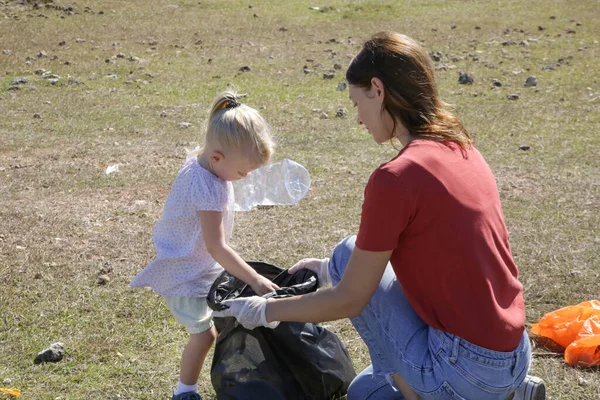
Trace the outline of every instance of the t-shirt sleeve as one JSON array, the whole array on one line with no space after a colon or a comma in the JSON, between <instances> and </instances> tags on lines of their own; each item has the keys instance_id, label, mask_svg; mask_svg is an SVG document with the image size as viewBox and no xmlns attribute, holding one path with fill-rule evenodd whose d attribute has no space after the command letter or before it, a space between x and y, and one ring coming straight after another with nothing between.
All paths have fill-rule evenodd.
<instances>
[{"instance_id":1,"label":"t-shirt sleeve","mask_svg":"<svg viewBox=\"0 0 600 400\"><path fill-rule=\"evenodd\" d=\"M223 212L228 202L228 192L227 183L223 181L219 181L215 179L195 179L193 184L191 186L191 198L193 206L197 211L216 211Z\"/></svg>"},{"instance_id":2,"label":"t-shirt sleeve","mask_svg":"<svg viewBox=\"0 0 600 400\"><path fill-rule=\"evenodd\" d=\"M396 248L401 234L409 222L413 212L412 198L399 178L386 170L378 169L371 176L365 190L361 219L356 246L365 251L388 251Z\"/></svg>"}]
</instances>

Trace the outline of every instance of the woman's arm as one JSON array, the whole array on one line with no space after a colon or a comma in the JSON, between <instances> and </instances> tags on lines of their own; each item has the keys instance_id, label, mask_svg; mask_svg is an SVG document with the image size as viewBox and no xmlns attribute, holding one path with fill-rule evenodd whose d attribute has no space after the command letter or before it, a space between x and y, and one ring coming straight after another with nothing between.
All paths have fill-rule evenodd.
<instances>
[{"instance_id":1,"label":"woman's arm","mask_svg":"<svg viewBox=\"0 0 600 400\"><path fill-rule=\"evenodd\" d=\"M364 251L355 246L341 281L336 286L313 293L301 296L281 299L269 299L266 309L266 321L274 321L322 322L357 316L364 308L370 300L380 281L393 251L377 252Z\"/></svg>"},{"instance_id":2,"label":"woman's arm","mask_svg":"<svg viewBox=\"0 0 600 400\"><path fill-rule=\"evenodd\" d=\"M260 275L253 269L232 249L226 243L222 225L222 213L215 211L200 211L200 221L206 247L210 255L226 270L237 278L250 285L258 295L262 295L278 289L278 286Z\"/></svg>"}]
</instances>

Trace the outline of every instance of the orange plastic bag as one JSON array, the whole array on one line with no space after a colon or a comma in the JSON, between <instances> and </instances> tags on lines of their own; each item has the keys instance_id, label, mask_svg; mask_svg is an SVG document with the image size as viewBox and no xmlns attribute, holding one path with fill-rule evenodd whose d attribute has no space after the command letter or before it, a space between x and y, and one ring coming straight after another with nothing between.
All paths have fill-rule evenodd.
<instances>
[{"instance_id":1,"label":"orange plastic bag","mask_svg":"<svg viewBox=\"0 0 600 400\"><path fill-rule=\"evenodd\" d=\"M600 366L600 300L590 300L574 306L569 306L549 313L543 316L538 324L533 324L531 332L542 337L548 338L557 343L565 349L565 361L570 365L583 367Z\"/></svg>"},{"instance_id":2,"label":"orange plastic bag","mask_svg":"<svg viewBox=\"0 0 600 400\"><path fill-rule=\"evenodd\" d=\"M20 390L16 389L12 389L0 388L0 393L7 393L14 396L20 396L21 394Z\"/></svg>"}]
</instances>

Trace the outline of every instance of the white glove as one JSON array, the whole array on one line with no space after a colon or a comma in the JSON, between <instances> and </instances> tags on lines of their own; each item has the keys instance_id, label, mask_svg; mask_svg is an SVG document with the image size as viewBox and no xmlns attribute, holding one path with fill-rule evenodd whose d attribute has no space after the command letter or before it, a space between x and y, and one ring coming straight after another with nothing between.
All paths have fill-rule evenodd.
<instances>
[{"instance_id":1,"label":"white glove","mask_svg":"<svg viewBox=\"0 0 600 400\"><path fill-rule=\"evenodd\" d=\"M225 300L221 304L228 307L226 310L212 312L214 317L235 317L244 328L251 330L257 327L262 326L270 328L278 327L279 321L274 321L270 323L266 322L266 311L267 299L257 296L251 296L253 297L248 297L229 300Z\"/></svg>"},{"instance_id":2,"label":"white glove","mask_svg":"<svg viewBox=\"0 0 600 400\"><path fill-rule=\"evenodd\" d=\"M318 283L319 281L319 287L323 287L328 286L332 284L328 268L329 258L319 259L311 258L307 258L299 261L295 265L288 269L288 273L292 274L302 269L307 269L317 273Z\"/></svg>"}]
</instances>

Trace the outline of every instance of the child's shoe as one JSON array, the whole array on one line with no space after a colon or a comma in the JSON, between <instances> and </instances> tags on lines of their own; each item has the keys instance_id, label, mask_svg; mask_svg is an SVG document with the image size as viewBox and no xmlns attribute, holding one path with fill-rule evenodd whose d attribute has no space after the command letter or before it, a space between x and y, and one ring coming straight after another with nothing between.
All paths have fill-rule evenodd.
<instances>
[{"instance_id":1,"label":"child's shoe","mask_svg":"<svg viewBox=\"0 0 600 400\"><path fill-rule=\"evenodd\" d=\"M202 400L202 397L196 392L185 392L177 395L173 395L171 400Z\"/></svg>"},{"instance_id":2,"label":"child's shoe","mask_svg":"<svg viewBox=\"0 0 600 400\"><path fill-rule=\"evenodd\" d=\"M516 400L545 400L546 396L545 395L545 385L544 381L540 378L533 376L527 375L523 382L515 392L513 399Z\"/></svg>"}]
</instances>

